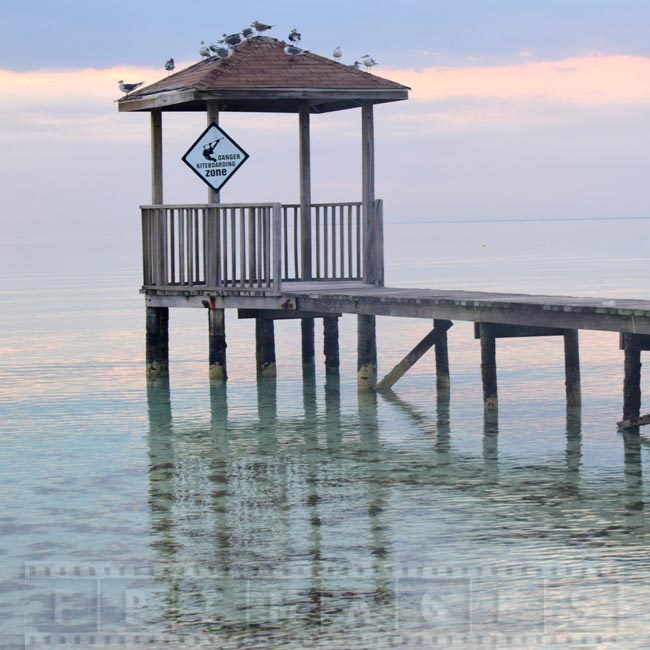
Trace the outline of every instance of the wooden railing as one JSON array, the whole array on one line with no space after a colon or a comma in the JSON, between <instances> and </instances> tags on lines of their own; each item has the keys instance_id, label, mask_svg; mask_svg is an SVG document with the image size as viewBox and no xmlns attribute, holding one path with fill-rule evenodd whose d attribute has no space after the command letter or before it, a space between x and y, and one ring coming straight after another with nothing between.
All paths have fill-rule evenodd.
<instances>
[{"instance_id":1,"label":"wooden railing","mask_svg":"<svg viewBox=\"0 0 650 650\"><path fill-rule=\"evenodd\" d=\"M227 292L245 290L279 294L283 280L362 280L374 282L383 280L383 252L382 201L374 201L371 215L364 215L362 202L313 204L310 209L308 238L303 236L300 204L261 204L163 205L142 206L144 288L182 288L199 287Z\"/></svg>"},{"instance_id":2,"label":"wooden railing","mask_svg":"<svg viewBox=\"0 0 650 650\"><path fill-rule=\"evenodd\" d=\"M145 288L201 287L222 290L248 290L279 294L281 281L281 204L216 204L212 205L154 205L142 206L143 270Z\"/></svg>"}]
</instances>

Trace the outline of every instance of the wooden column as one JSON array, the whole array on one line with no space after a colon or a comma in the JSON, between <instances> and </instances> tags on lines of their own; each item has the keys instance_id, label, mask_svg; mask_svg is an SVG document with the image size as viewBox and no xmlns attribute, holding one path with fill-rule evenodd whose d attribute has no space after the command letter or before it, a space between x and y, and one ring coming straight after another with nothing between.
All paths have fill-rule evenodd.
<instances>
[{"instance_id":1,"label":"wooden column","mask_svg":"<svg viewBox=\"0 0 650 650\"><path fill-rule=\"evenodd\" d=\"M218 126L219 122L219 106L218 102L214 101L207 101L207 124L209 125L214 121ZM215 191L209 187L208 190L208 203L220 203L220 192Z\"/></svg>"},{"instance_id":2,"label":"wooden column","mask_svg":"<svg viewBox=\"0 0 650 650\"><path fill-rule=\"evenodd\" d=\"M168 374L169 346L169 335L168 331L169 315L169 309L165 307L146 307L146 372L148 377L156 377ZM163 203L163 170L162 147L162 116L160 110L151 111L151 186L152 204L158 205Z\"/></svg>"},{"instance_id":3,"label":"wooden column","mask_svg":"<svg viewBox=\"0 0 650 650\"><path fill-rule=\"evenodd\" d=\"M275 349L274 326L273 320L269 318L257 317L255 321L256 323L256 352L257 372L265 376L276 376L276 358Z\"/></svg>"},{"instance_id":4,"label":"wooden column","mask_svg":"<svg viewBox=\"0 0 650 650\"><path fill-rule=\"evenodd\" d=\"M640 385L641 375L641 349L640 340L638 336L634 334L623 334L625 360L624 363L624 397L623 420L629 420L638 419L640 415L641 399L641 389Z\"/></svg>"},{"instance_id":5,"label":"wooden column","mask_svg":"<svg viewBox=\"0 0 650 650\"><path fill-rule=\"evenodd\" d=\"M498 407L497 384L496 353L496 339L489 324L481 323L480 328L481 364L481 373L482 377L484 406L489 410L494 410Z\"/></svg>"},{"instance_id":6,"label":"wooden column","mask_svg":"<svg viewBox=\"0 0 650 650\"><path fill-rule=\"evenodd\" d=\"M338 317L334 316L328 316L323 318L323 349L325 360L325 368L326 374L338 374L340 365L339 338Z\"/></svg>"},{"instance_id":7,"label":"wooden column","mask_svg":"<svg viewBox=\"0 0 650 650\"><path fill-rule=\"evenodd\" d=\"M375 175L374 152L374 127L373 104L365 101L362 105L362 192L363 214L363 282L373 284L379 280L376 259L377 234L375 228Z\"/></svg>"},{"instance_id":8,"label":"wooden column","mask_svg":"<svg viewBox=\"0 0 650 650\"><path fill-rule=\"evenodd\" d=\"M304 364L313 364L315 360L315 327L314 318L301 318L302 362Z\"/></svg>"},{"instance_id":9,"label":"wooden column","mask_svg":"<svg viewBox=\"0 0 650 650\"><path fill-rule=\"evenodd\" d=\"M358 371L357 377L359 391L369 391L375 386L377 375L376 325L376 317L368 315L358 315L358 341L357 345L358 357L357 365Z\"/></svg>"},{"instance_id":10,"label":"wooden column","mask_svg":"<svg viewBox=\"0 0 650 650\"><path fill-rule=\"evenodd\" d=\"M448 352L448 345L447 330L445 329L437 340L435 347L436 376L437 382L437 390L449 387L450 383L450 378ZM442 326L442 321L434 319L434 329Z\"/></svg>"},{"instance_id":11,"label":"wooden column","mask_svg":"<svg viewBox=\"0 0 650 650\"><path fill-rule=\"evenodd\" d=\"M168 327L169 309L158 307L146 307L146 371L148 377L157 377L166 375L168 371L169 345Z\"/></svg>"},{"instance_id":12,"label":"wooden column","mask_svg":"<svg viewBox=\"0 0 650 650\"><path fill-rule=\"evenodd\" d=\"M226 350L225 309L208 308L209 332L209 379L222 380L227 380Z\"/></svg>"},{"instance_id":13,"label":"wooden column","mask_svg":"<svg viewBox=\"0 0 650 650\"><path fill-rule=\"evenodd\" d=\"M577 330L565 330L564 335L565 375L566 398L568 406L579 406L581 403L581 384L580 369L579 346L579 336Z\"/></svg>"},{"instance_id":14,"label":"wooden column","mask_svg":"<svg viewBox=\"0 0 650 650\"><path fill-rule=\"evenodd\" d=\"M311 200L311 163L310 140L310 106L306 102L301 105L299 115L299 154L300 176L300 225L301 259L301 276L303 280L312 280L312 274ZM309 364L314 362L315 350L314 318L306 318L301 320L302 352L302 361Z\"/></svg>"}]
</instances>

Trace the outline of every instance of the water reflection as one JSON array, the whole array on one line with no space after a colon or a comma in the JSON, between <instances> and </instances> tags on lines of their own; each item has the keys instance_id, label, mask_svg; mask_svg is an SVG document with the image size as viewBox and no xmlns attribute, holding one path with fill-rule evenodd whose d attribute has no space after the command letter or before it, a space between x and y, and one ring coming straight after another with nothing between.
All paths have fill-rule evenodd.
<instances>
[{"instance_id":1,"label":"water reflection","mask_svg":"<svg viewBox=\"0 0 650 650\"><path fill-rule=\"evenodd\" d=\"M245 418L230 412L227 384L210 384L210 425L204 430L175 429L168 379L149 384L149 502L153 548L164 571L158 579L159 621L174 631L227 634L229 639L272 638L275 643L298 648L300 635L319 635L342 647L367 647L368 635L387 639L396 628L405 635L459 627L453 609L434 622L423 614L425 599L431 597L432 582L400 578L401 567L412 563L443 573L459 562L475 562L482 572L487 558L497 566L512 559L512 538L532 548L546 543L558 562L574 557L576 545L597 549L612 544L631 531L647 537L639 435L624 435L624 471L619 489L582 475L583 453L581 409L567 409L565 454L550 462L521 465L500 448L499 415L485 411L476 452L455 447L449 388L439 387L432 413L389 392L385 398L362 392L352 404L342 393L339 375L328 375L320 388L313 365L303 366L301 411L285 414L275 377L258 378L256 412ZM409 425L410 438L396 440L387 414L397 413ZM493 612L483 623L484 631L502 631L503 624ZM612 512L621 514L619 525L611 526ZM438 543L456 535L454 545Z\"/></svg>"}]
</instances>

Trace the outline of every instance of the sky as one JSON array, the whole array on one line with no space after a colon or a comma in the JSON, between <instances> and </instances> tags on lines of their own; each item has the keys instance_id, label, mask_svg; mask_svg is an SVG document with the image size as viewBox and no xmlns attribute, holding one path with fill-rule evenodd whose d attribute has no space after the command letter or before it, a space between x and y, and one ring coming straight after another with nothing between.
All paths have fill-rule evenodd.
<instances>
[{"instance_id":1,"label":"sky","mask_svg":"<svg viewBox=\"0 0 650 650\"><path fill-rule=\"evenodd\" d=\"M410 86L410 100L378 106L375 111L377 196L385 200L385 219L392 222L533 219L649 218L648 175L650 168L650 4L645 0L424 0L306 3L293 0L225 4L138 0L0 0L0 186L5 246L40 240L54 244L68 232L113 231L138 239L139 205L150 202L148 114L119 114L117 80L153 82L164 76L163 63L172 55L179 69L199 60L198 44L241 29L255 19L276 25L267 35L283 39L293 26L302 31L304 47L327 57L338 44L348 65L367 52L379 62L373 73ZM252 156L225 188L223 201L296 201L298 196L298 133L296 116L223 114L221 125ZM360 200L360 111L346 111L312 119L313 201ZM205 126L204 114L164 116L165 201L182 203L205 201L206 188L180 159Z\"/></svg>"}]
</instances>

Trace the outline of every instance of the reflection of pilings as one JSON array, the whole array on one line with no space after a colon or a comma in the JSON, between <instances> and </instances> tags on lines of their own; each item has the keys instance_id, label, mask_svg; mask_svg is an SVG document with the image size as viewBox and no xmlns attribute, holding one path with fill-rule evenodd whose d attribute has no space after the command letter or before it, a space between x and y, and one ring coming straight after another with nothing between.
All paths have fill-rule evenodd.
<instances>
[{"instance_id":1,"label":"reflection of pilings","mask_svg":"<svg viewBox=\"0 0 650 650\"><path fill-rule=\"evenodd\" d=\"M485 477L485 482L489 484L494 484L498 482L499 478L498 449L498 437L499 433L498 420L498 413L487 408L484 413L483 457Z\"/></svg>"},{"instance_id":2,"label":"reflection of pilings","mask_svg":"<svg viewBox=\"0 0 650 650\"><path fill-rule=\"evenodd\" d=\"M625 488L623 497L626 525L631 528L640 528L645 526L643 491L643 483L641 459L641 440L637 432L631 431L623 431L624 449L624 466Z\"/></svg>"},{"instance_id":3,"label":"reflection of pilings","mask_svg":"<svg viewBox=\"0 0 650 650\"><path fill-rule=\"evenodd\" d=\"M438 385L436 396L436 437L435 448L438 455L438 464L440 465L449 463L449 458L451 442L450 433L451 429L450 424L450 392L449 387Z\"/></svg>"},{"instance_id":4,"label":"reflection of pilings","mask_svg":"<svg viewBox=\"0 0 650 650\"><path fill-rule=\"evenodd\" d=\"M367 482L369 498L368 508L371 542L371 552L373 557L374 599L382 605L390 600L393 593L392 577L386 562L390 548L390 531L386 520L388 501L387 474L389 469L384 462L379 437L379 424L377 412L377 394L373 393L359 393L358 400L361 450L368 465L369 476Z\"/></svg>"},{"instance_id":5,"label":"reflection of pilings","mask_svg":"<svg viewBox=\"0 0 650 650\"><path fill-rule=\"evenodd\" d=\"M565 453L566 465L566 489L572 495L577 495L579 491L580 477L580 469L582 461L582 412L580 406L571 406L567 405L566 414L566 449Z\"/></svg>"},{"instance_id":6,"label":"reflection of pilings","mask_svg":"<svg viewBox=\"0 0 650 650\"><path fill-rule=\"evenodd\" d=\"M259 375L257 383L258 411L259 420L258 435L258 449L265 453L272 453L276 450L277 444L277 384L275 376L263 376Z\"/></svg>"},{"instance_id":7,"label":"reflection of pilings","mask_svg":"<svg viewBox=\"0 0 650 650\"><path fill-rule=\"evenodd\" d=\"M338 374L327 374L325 382L325 415L327 447L330 453L335 453L340 450L342 442L341 419L341 406L340 383L340 378Z\"/></svg>"},{"instance_id":8,"label":"reflection of pilings","mask_svg":"<svg viewBox=\"0 0 650 650\"><path fill-rule=\"evenodd\" d=\"M147 381L147 394L149 429L148 441L149 457L149 505L151 516L151 526L154 540L152 547L161 555L163 563L172 566L178 544L174 540L174 523L172 512L174 501L174 489L175 457L173 441L171 401L169 379L164 376ZM168 575L166 579L168 586L167 590L166 609L163 615L164 619L171 622L175 620L178 603L176 578Z\"/></svg>"},{"instance_id":9,"label":"reflection of pilings","mask_svg":"<svg viewBox=\"0 0 650 650\"><path fill-rule=\"evenodd\" d=\"M307 436L313 434L316 441L316 448L318 447L317 442L317 396L316 383L315 364L303 364L302 372L303 382L302 382L305 425L305 431Z\"/></svg>"}]
</instances>

